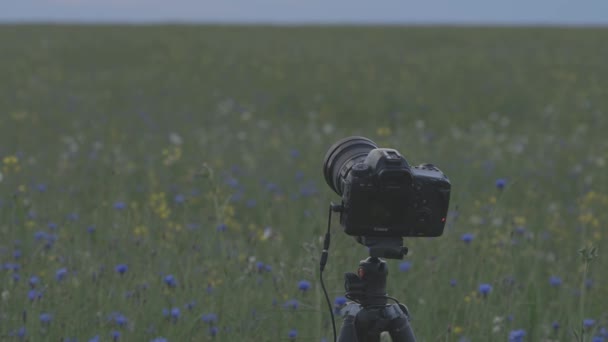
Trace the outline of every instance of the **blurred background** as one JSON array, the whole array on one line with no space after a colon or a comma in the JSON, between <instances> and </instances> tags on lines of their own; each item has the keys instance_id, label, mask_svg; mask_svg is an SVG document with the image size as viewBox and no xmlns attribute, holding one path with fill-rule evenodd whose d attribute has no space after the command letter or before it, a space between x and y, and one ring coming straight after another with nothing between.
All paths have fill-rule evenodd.
<instances>
[{"instance_id":1,"label":"blurred background","mask_svg":"<svg viewBox=\"0 0 608 342\"><path fill-rule=\"evenodd\" d=\"M380 4L368 1L173 1L21 0L0 4L0 341L331 341L330 316L318 280L318 265L329 202L341 200L325 183L321 170L324 154L335 141L352 134L369 137L381 146L397 148L411 164L434 163L452 181L452 194L445 232L440 238L405 239L411 253L403 260L389 260L388 293L408 305L418 341L608 341L606 225L608 218L608 118L608 1L385 1ZM366 249L344 234L335 218L326 281L332 307L340 324L340 309L345 305L343 277L368 255Z\"/></svg>"}]
</instances>

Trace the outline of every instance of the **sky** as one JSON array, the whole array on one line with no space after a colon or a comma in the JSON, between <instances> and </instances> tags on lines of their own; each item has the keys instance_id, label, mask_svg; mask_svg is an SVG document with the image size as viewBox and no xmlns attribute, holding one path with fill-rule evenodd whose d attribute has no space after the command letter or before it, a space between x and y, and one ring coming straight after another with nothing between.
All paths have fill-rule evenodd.
<instances>
[{"instance_id":1,"label":"sky","mask_svg":"<svg viewBox=\"0 0 608 342\"><path fill-rule=\"evenodd\" d=\"M40 21L45 22L185 22L271 23L338 23L433 24L464 24L583 25L597 25L608 26L608 0L416 0L208 0L0 0L0 22Z\"/></svg>"}]
</instances>

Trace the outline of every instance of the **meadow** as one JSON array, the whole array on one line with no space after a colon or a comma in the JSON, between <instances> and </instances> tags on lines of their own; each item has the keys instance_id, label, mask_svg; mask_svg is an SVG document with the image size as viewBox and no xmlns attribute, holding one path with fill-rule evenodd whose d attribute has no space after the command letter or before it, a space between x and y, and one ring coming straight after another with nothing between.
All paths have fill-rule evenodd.
<instances>
[{"instance_id":1,"label":"meadow","mask_svg":"<svg viewBox=\"0 0 608 342\"><path fill-rule=\"evenodd\" d=\"M328 146L348 135L366 135L381 146L397 148L411 164L434 163L452 180L452 194L446 228L441 238L405 238L411 253L402 260L389 260L388 292L409 307L417 341L608 341L608 274L606 253L608 212L608 29L558 28L138 26L3 25L0 34L0 341L332 341L330 316L317 276L329 202L340 199L326 184L320 169ZM324 275L335 310L344 303L343 273L355 271L360 260L368 256L365 248L343 233L334 218L329 262Z\"/></svg>"}]
</instances>

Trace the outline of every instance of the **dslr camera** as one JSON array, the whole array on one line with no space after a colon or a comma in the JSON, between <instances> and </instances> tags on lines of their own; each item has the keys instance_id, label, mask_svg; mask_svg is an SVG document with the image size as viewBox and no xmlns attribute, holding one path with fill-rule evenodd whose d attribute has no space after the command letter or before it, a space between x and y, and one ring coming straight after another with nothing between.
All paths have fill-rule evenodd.
<instances>
[{"instance_id":1,"label":"dslr camera","mask_svg":"<svg viewBox=\"0 0 608 342\"><path fill-rule=\"evenodd\" d=\"M408 251L402 244L402 237L436 237L443 234L449 203L451 185L449 180L441 170L432 164L423 164L416 166L410 166L406 159L396 150L391 148L380 148L370 139L358 136L341 139L330 147L325 156L323 166L324 178L332 190L342 197L341 205L334 206L334 210L340 212L340 222L346 234L356 237L357 241L369 248L370 256L398 259L402 258Z\"/></svg>"}]
</instances>

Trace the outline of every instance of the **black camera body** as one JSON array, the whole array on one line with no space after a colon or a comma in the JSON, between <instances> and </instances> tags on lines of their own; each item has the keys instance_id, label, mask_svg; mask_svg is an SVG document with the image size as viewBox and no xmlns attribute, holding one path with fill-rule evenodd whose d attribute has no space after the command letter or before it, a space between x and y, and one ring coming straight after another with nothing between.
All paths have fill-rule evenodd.
<instances>
[{"instance_id":1,"label":"black camera body","mask_svg":"<svg viewBox=\"0 0 608 342\"><path fill-rule=\"evenodd\" d=\"M451 185L449 180L438 168L431 164L424 164L412 167L397 150L389 148L378 148L371 140L361 137L349 137L336 143L329 150L324 163L324 173L328 183L342 198L340 221L346 234L360 237L359 242L368 246L373 242L365 243L365 240L372 241L378 238L417 237L436 237L443 234L449 203Z\"/></svg>"}]
</instances>

